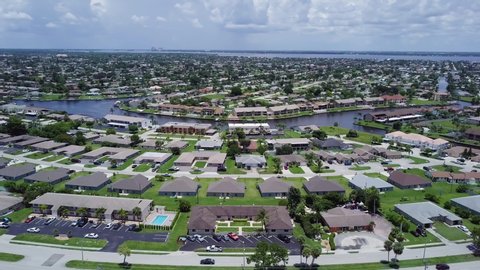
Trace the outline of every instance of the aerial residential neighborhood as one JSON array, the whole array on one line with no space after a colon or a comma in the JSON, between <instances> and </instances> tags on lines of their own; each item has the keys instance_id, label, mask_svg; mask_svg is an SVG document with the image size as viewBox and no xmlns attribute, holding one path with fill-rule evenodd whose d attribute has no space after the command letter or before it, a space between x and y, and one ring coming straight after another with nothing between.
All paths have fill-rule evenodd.
<instances>
[{"instance_id":1,"label":"aerial residential neighborhood","mask_svg":"<svg viewBox=\"0 0 480 270\"><path fill-rule=\"evenodd\" d=\"M2 0L0 6L0 269L196 269L366 269L480 269L480 62L479 43L480 7L476 1L324 1L218 0L114 1L110 0L64 1Z\"/></svg>"}]
</instances>

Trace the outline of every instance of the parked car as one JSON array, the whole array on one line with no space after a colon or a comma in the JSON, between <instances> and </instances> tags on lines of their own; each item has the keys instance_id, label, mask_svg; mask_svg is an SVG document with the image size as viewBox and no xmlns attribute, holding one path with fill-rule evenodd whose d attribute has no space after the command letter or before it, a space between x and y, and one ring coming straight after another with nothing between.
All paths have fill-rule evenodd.
<instances>
[{"instance_id":1,"label":"parked car","mask_svg":"<svg viewBox=\"0 0 480 270\"><path fill-rule=\"evenodd\" d=\"M77 226L80 227L84 227L88 222L88 218L83 217L83 218L78 219L77 222Z\"/></svg>"},{"instance_id":2,"label":"parked car","mask_svg":"<svg viewBox=\"0 0 480 270\"><path fill-rule=\"evenodd\" d=\"M12 219L8 217L4 217L0 219L0 222L8 223L12 222Z\"/></svg>"},{"instance_id":3,"label":"parked car","mask_svg":"<svg viewBox=\"0 0 480 270\"><path fill-rule=\"evenodd\" d=\"M121 226L121 224L119 223L114 223L112 227L113 230L118 230Z\"/></svg>"},{"instance_id":4,"label":"parked car","mask_svg":"<svg viewBox=\"0 0 480 270\"><path fill-rule=\"evenodd\" d=\"M73 221L70 225L70 226L75 227L78 225L78 220Z\"/></svg>"},{"instance_id":5,"label":"parked car","mask_svg":"<svg viewBox=\"0 0 480 270\"><path fill-rule=\"evenodd\" d=\"M222 237L224 241L230 241L230 239L228 235L223 235Z\"/></svg>"},{"instance_id":6,"label":"parked car","mask_svg":"<svg viewBox=\"0 0 480 270\"><path fill-rule=\"evenodd\" d=\"M423 166L423 169L426 171L430 171L431 169L431 168L427 166Z\"/></svg>"},{"instance_id":7,"label":"parked car","mask_svg":"<svg viewBox=\"0 0 480 270\"><path fill-rule=\"evenodd\" d=\"M95 222L97 223L93 223L93 225L89 228L98 228L102 223L99 221Z\"/></svg>"},{"instance_id":8,"label":"parked car","mask_svg":"<svg viewBox=\"0 0 480 270\"><path fill-rule=\"evenodd\" d=\"M54 222L56 219L55 217L51 217L47 219L44 223L44 225L48 225Z\"/></svg>"},{"instance_id":9,"label":"parked car","mask_svg":"<svg viewBox=\"0 0 480 270\"><path fill-rule=\"evenodd\" d=\"M137 229L137 225L135 224L130 224L127 228L128 231L136 231Z\"/></svg>"},{"instance_id":10,"label":"parked car","mask_svg":"<svg viewBox=\"0 0 480 270\"><path fill-rule=\"evenodd\" d=\"M32 233L38 233L40 232L40 228L36 227L31 227L33 228L29 228L28 227L27 232Z\"/></svg>"},{"instance_id":11,"label":"parked car","mask_svg":"<svg viewBox=\"0 0 480 270\"><path fill-rule=\"evenodd\" d=\"M9 224L4 222L0 222L0 228L9 228L10 225Z\"/></svg>"},{"instance_id":12,"label":"parked car","mask_svg":"<svg viewBox=\"0 0 480 270\"><path fill-rule=\"evenodd\" d=\"M81 162L80 159L73 158L69 160L73 163L80 163Z\"/></svg>"},{"instance_id":13,"label":"parked car","mask_svg":"<svg viewBox=\"0 0 480 270\"><path fill-rule=\"evenodd\" d=\"M212 237L214 240L218 242L222 240L222 236L220 235L214 234Z\"/></svg>"},{"instance_id":14,"label":"parked car","mask_svg":"<svg viewBox=\"0 0 480 270\"><path fill-rule=\"evenodd\" d=\"M222 252L223 250L223 248L219 246L211 245L213 246L207 246L206 249L207 252Z\"/></svg>"},{"instance_id":15,"label":"parked car","mask_svg":"<svg viewBox=\"0 0 480 270\"><path fill-rule=\"evenodd\" d=\"M215 260L211 258L205 258L207 259L202 259L200 262L200 264L205 265L213 265L215 264Z\"/></svg>"},{"instance_id":16,"label":"parked car","mask_svg":"<svg viewBox=\"0 0 480 270\"><path fill-rule=\"evenodd\" d=\"M84 237L85 238L93 239L97 239L99 236L98 234L94 233L87 233L89 234L85 234Z\"/></svg>"},{"instance_id":17,"label":"parked car","mask_svg":"<svg viewBox=\"0 0 480 270\"><path fill-rule=\"evenodd\" d=\"M135 168L139 165L135 164L134 164L130 167Z\"/></svg>"},{"instance_id":18,"label":"parked car","mask_svg":"<svg viewBox=\"0 0 480 270\"><path fill-rule=\"evenodd\" d=\"M173 167L169 168L169 171L179 171L179 168L177 167Z\"/></svg>"},{"instance_id":19,"label":"parked car","mask_svg":"<svg viewBox=\"0 0 480 270\"><path fill-rule=\"evenodd\" d=\"M185 242L187 241L188 237L186 236L180 236L178 239L178 241Z\"/></svg>"},{"instance_id":20,"label":"parked car","mask_svg":"<svg viewBox=\"0 0 480 270\"><path fill-rule=\"evenodd\" d=\"M440 264L436 264L436 269L439 270L446 270L450 269L449 265L447 264L442 263Z\"/></svg>"},{"instance_id":21,"label":"parked car","mask_svg":"<svg viewBox=\"0 0 480 270\"><path fill-rule=\"evenodd\" d=\"M193 242L197 239L195 237L191 235L188 235L186 236L187 240L188 240L192 242Z\"/></svg>"},{"instance_id":22,"label":"parked car","mask_svg":"<svg viewBox=\"0 0 480 270\"><path fill-rule=\"evenodd\" d=\"M235 241L239 240L239 236L235 233L231 232L227 234L229 238L230 238Z\"/></svg>"},{"instance_id":23,"label":"parked car","mask_svg":"<svg viewBox=\"0 0 480 270\"><path fill-rule=\"evenodd\" d=\"M466 226L462 225L458 225L457 228L466 233L470 232L468 228Z\"/></svg>"},{"instance_id":24,"label":"parked car","mask_svg":"<svg viewBox=\"0 0 480 270\"><path fill-rule=\"evenodd\" d=\"M111 223L107 223L105 227L105 229L109 229L112 228L113 224L114 223L109 222Z\"/></svg>"},{"instance_id":25,"label":"parked car","mask_svg":"<svg viewBox=\"0 0 480 270\"><path fill-rule=\"evenodd\" d=\"M279 234L278 237L280 240L286 243L290 243L291 241L290 237L286 235L282 234Z\"/></svg>"},{"instance_id":26,"label":"parked car","mask_svg":"<svg viewBox=\"0 0 480 270\"><path fill-rule=\"evenodd\" d=\"M36 217L34 216L30 216L23 222L25 223L29 223L33 221Z\"/></svg>"}]
</instances>

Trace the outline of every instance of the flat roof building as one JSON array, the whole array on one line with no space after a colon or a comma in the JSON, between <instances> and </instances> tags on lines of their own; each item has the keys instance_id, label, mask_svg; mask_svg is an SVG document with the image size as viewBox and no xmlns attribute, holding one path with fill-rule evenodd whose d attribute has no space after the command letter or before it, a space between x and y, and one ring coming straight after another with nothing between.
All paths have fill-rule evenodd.
<instances>
[{"instance_id":1,"label":"flat roof building","mask_svg":"<svg viewBox=\"0 0 480 270\"><path fill-rule=\"evenodd\" d=\"M159 191L159 195L168 196L195 196L197 193L200 186L197 182L187 177L178 177L171 181L164 182Z\"/></svg>"},{"instance_id":2,"label":"flat roof building","mask_svg":"<svg viewBox=\"0 0 480 270\"><path fill-rule=\"evenodd\" d=\"M83 191L84 190L99 190L111 182L109 178L107 178L107 175L101 172L98 172L84 176L81 176L69 181L65 185L66 188L70 189Z\"/></svg>"},{"instance_id":3,"label":"flat roof building","mask_svg":"<svg viewBox=\"0 0 480 270\"><path fill-rule=\"evenodd\" d=\"M244 197L245 193L245 184L237 181L235 179L228 177L226 177L218 181L210 183L207 190L207 196L224 197Z\"/></svg>"},{"instance_id":4,"label":"flat roof building","mask_svg":"<svg viewBox=\"0 0 480 270\"><path fill-rule=\"evenodd\" d=\"M449 225L455 225L462 224L462 219L456 215L435 204L431 202L417 202L419 203L396 204L394 207L395 211L403 215L416 225L421 226L428 228L432 227L432 226L435 221L439 221L447 223Z\"/></svg>"},{"instance_id":5,"label":"flat roof building","mask_svg":"<svg viewBox=\"0 0 480 270\"><path fill-rule=\"evenodd\" d=\"M107 135L99 137L95 139L94 140L95 143L98 143L103 145L116 146L129 146L131 145L131 141L130 138L125 138L121 136L113 134L109 134L111 135Z\"/></svg>"},{"instance_id":6,"label":"flat roof building","mask_svg":"<svg viewBox=\"0 0 480 270\"><path fill-rule=\"evenodd\" d=\"M349 184L352 188L357 189L367 189L373 187L377 189L378 191L382 192L389 191L393 191L394 186L387 182L379 178L377 178L369 177L363 174L358 174L353 177L353 178L349 180Z\"/></svg>"},{"instance_id":7,"label":"flat roof building","mask_svg":"<svg viewBox=\"0 0 480 270\"><path fill-rule=\"evenodd\" d=\"M9 212L17 210L23 207L23 199L22 197L18 197L5 195L0 195L0 215L3 215L9 213Z\"/></svg>"},{"instance_id":8,"label":"flat roof building","mask_svg":"<svg viewBox=\"0 0 480 270\"><path fill-rule=\"evenodd\" d=\"M369 226L372 221L372 217L362 211L358 210L353 210L345 208L340 207L336 207L325 212L321 212L321 216L324 222L329 228L331 232L337 232L355 230L367 230Z\"/></svg>"},{"instance_id":9,"label":"flat roof building","mask_svg":"<svg viewBox=\"0 0 480 270\"><path fill-rule=\"evenodd\" d=\"M35 173L36 171L36 165L32 164L24 163L26 164L17 164L6 167L2 169L0 169L0 176L6 179L7 180L14 180L12 181L18 180Z\"/></svg>"},{"instance_id":10,"label":"flat roof building","mask_svg":"<svg viewBox=\"0 0 480 270\"><path fill-rule=\"evenodd\" d=\"M46 152L51 151L58 148L63 147L67 145L66 143L61 143L51 140L49 141L45 141L35 144L31 145L30 147L38 151Z\"/></svg>"},{"instance_id":11,"label":"flat roof building","mask_svg":"<svg viewBox=\"0 0 480 270\"><path fill-rule=\"evenodd\" d=\"M475 196L471 196L458 198L451 199L452 204L457 207L460 207L467 210L476 215L480 215L480 195L473 195Z\"/></svg>"},{"instance_id":12,"label":"flat roof building","mask_svg":"<svg viewBox=\"0 0 480 270\"><path fill-rule=\"evenodd\" d=\"M53 185L61 182L62 181L67 180L69 177L69 170L64 168L57 168L53 170L46 170L35 173L24 178L24 181L28 183L41 182L43 182L48 183Z\"/></svg>"},{"instance_id":13,"label":"flat roof building","mask_svg":"<svg viewBox=\"0 0 480 270\"><path fill-rule=\"evenodd\" d=\"M226 153L222 153L214 151L196 151L194 152L188 152L182 153L174 163L175 166L186 166L190 167L197 161L206 161L206 167L219 167L223 166L226 158Z\"/></svg>"},{"instance_id":14,"label":"flat roof building","mask_svg":"<svg viewBox=\"0 0 480 270\"><path fill-rule=\"evenodd\" d=\"M159 130L163 133L171 133L190 134L205 135L208 130L211 129L211 124L201 123L197 123L177 122L168 122L160 126Z\"/></svg>"},{"instance_id":15,"label":"flat roof building","mask_svg":"<svg viewBox=\"0 0 480 270\"><path fill-rule=\"evenodd\" d=\"M83 153L85 150L85 146L71 145L69 145L67 146L55 149L51 152L53 152L56 154L62 154L70 157L73 156Z\"/></svg>"},{"instance_id":16,"label":"flat roof building","mask_svg":"<svg viewBox=\"0 0 480 270\"><path fill-rule=\"evenodd\" d=\"M120 115L111 114L107 114L104 118L108 123L107 124L114 127L128 128L129 125L135 125L142 128L147 128L152 125L151 120L141 117L135 117Z\"/></svg>"},{"instance_id":17,"label":"flat roof building","mask_svg":"<svg viewBox=\"0 0 480 270\"><path fill-rule=\"evenodd\" d=\"M223 141L221 140L198 140L195 145L195 149L200 150L200 149L205 150L220 150L223 144Z\"/></svg>"},{"instance_id":18,"label":"flat roof building","mask_svg":"<svg viewBox=\"0 0 480 270\"><path fill-rule=\"evenodd\" d=\"M138 153L140 151L133 149L125 148L105 147L101 147L99 148L94 150L83 154L83 158L90 159L97 159L108 155L110 159L118 161L122 161L122 162L132 157Z\"/></svg>"},{"instance_id":19,"label":"flat roof building","mask_svg":"<svg viewBox=\"0 0 480 270\"><path fill-rule=\"evenodd\" d=\"M129 177L130 178L123 179L113 183L108 186L108 190L111 192L117 192L123 194L141 194L151 187L152 187L152 183L148 180L148 178L142 175L138 174L137 175Z\"/></svg>"},{"instance_id":20,"label":"flat roof building","mask_svg":"<svg viewBox=\"0 0 480 270\"><path fill-rule=\"evenodd\" d=\"M143 163L149 163L162 164L166 163L170 158L171 160L172 155L171 153L153 152L144 152L134 159L134 163L138 164Z\"/></svg>"},{"instance_id":21,"label":"flat roof building","mask_svg":"<svg viewBox=\"0 0 480 270\"><path fill-rule=\"evenodd\" d=\"M307 181L303 184L304 188L307 192L311 194L322 195L329 193L338 193L342 194L345 193L345 189L340 185L336 182L330 181L320 176L314 176Z\"/></svg>"}]
</instances>

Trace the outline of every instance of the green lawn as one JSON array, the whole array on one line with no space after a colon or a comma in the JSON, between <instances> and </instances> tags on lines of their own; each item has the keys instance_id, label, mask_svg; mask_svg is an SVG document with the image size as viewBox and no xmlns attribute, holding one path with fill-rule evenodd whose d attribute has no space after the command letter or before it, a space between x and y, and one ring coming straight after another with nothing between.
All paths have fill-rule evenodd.
<instances>
[{"instance_id":1,"label":"green lawn","mask_svg":"<svg viewBox=\"0 0 480 270\"><path fill-rule=\"evenodd\" d=\"M170 168L173 166L174 162L179 156L177 155L173 155L169 160L162 165L160 167L159 172L162 173L168 173Z\"/></svg>"},{"instance_id":2,"label":"green lawn","mask_svg":"<svg viewBox=\"0 0 480 270\"><path fill-rule=\"evenodd\" d=\"M289 171L294 174L301 174L305 173L303 169L301 167L297 166L289 166Z\"/></svg>"},{"instance_id":3,"label":"green lawn","mask_svg":"<svg viewBox=\"0 0 480 270\"><path fill-rule=\"evenodd\" d=\"M357 131L358 137L344 138L346 139L363 143L367 144L371 144L373 138L377 139L375 140L381 141L382 140L382 136L370 133L365 132ZM334 136L345 135L348 133L349 129L344 128L340 127L330 126L323 126L319 129L324 131L327 135Z\"/></svg>"},{"instance_id":4,"label":"green lawn","mask_svg":"<svg viewBox=\"0 0 480 270\"><path fill-rule=\"evenodd\" d=\"M435 231L447 239L451 241L461 240L465 240L469 238L466 234L459 229L455 227L450 227L445 224L446 223L440 222L435 222L434 227Z\"/></svg>"},{"instance_id":5,"label":"green lawn","mask_svg":"<svg viewBox=\"0 0 480 270\"><path fill-rule=\"evenodd\" d=\"M59 160L63 158L65 158L65 156L59 155L53 155L45 159L44 160L44 161L53 162Z\"/></svg>"},{"instance_id":6,"label":"green lawn","mask_svg":"<svg viewBox=\"0 0 480 270\"><path fill-rule=\"evenodd\" d=\"M445 171L460 172L462 168L458 166L450 165L436 165L431 167L437 171Z\"/></svg>"},{"instance_id":7,"label":"green lawn","mask_svg":"<svg viewBox=\"0 0 480 270\"><path fill-rule=\"evenodd\" d=\"M151 164L149 163L143 163L137 166L137 167L132 170L135 172L145 172L149 170L150 168L151 170Z\"/></svg>"},{"instance_id":8,"label":"green lawn","mask_svg":"<svg viewBox=\"0 0 480 270\"><path fill-rule=\"evenodd\" d=\"M327 176L326 179L329 180L334 181L341 185L341 186L345 188L347 197L348 197L348 195L352 190L352 189L349 185L349 180L343 176L339 175L340 176Z\"/></svg>"},{"instance_id":9,"label":"green lawn","mask_svg":"<svg viewBox=\"0 0 480 270\"><path fill-rule=\"evenodd\" d=\"M388 180L388 177L380 173L379 173L373 172L375 173L364 173L364 175L375 178L379 178L386 181Z\"/></svg>"},{"instance_id":10,"label":"green lawn","mask_svg":"<svg viewBox=\"0 0 480 270\"><path fill-rule=\"evenodd\" d=\"M194 165L195 167L200 168L205 168L207 162L205 161L196 161Z\"/></svg>"},{"instance_id":11,"label":"green lawn","mask_svg":"<svg viewBox=\"0 0 480 270\"><path fill-rule=\"evenodd\" d=\"M123 170L127 168L132 165L134 160L133 158L130 158L128 159L120 165L119 165L115 168L111 168L109 169L116 170Z\"/></svg>"},{"instance_id":12,"label":"green lawn","mask_svg":"<svg viewBox=\"0 0 480 270\"><path fill-rule=\"evenodd\" d=\"M50 235L38 234L20 234L16 236L11 240L26 241L41 243L52 244L65 246L86 247L99 248L103 248L107 243L107 241L102 239L94 239L78 238L74 237L67 240L57 240L54 236Z\"/></svg>"},{"instance_id":13,"label":"green lawn","mask_svg":"<svg viewBox=\"0 0 480 270\"><path fill-rule=\"evenodd\" d=\"M360 120L355 123L355 124L361 126L369 127L374 128L385 130L389 131L391 127L389 125L373 121Z\"/></svg>"},{"instance_id":14,"label":"green lawn","mask_svg":"<svg viewBox=\"0 0 480 270\"><path fill-rule=\"evenodd\" d=\"M6 233L7 231L7 229L2 229L4 228L0 229L0 236Z\"/></svg>"},{"instance_id":15,"label":"green lawn","mask_svg":"<svg viewBox=\"0 0 480 270\"><path fill-rule=\"evenodd\" d=\"M365 170L369 170L372 168L369 166L363 166L356 165L352 166L349 168L350 170L359 171Z\"/></svg>"},{"instance_id":16,"label":"green lawn","mask_svg":"<svg viewBox=\"0 0 480 270\"><path fill-rule=\"evenodd\" d=\"M212 100L212 99L216 99L219 100L224 98L225 96L224 94L220 94L217 93L213 94L203 95L202 98L206 98Z\"/></svg>"},{"instance_id":17,"label":"green lawn","mask_svg":"<svg viewBox=\"0 0 480 270\"><path fill-rule=\"evenodd\" d=\"M409 164L424 164L429 163L429 161L425 159L411 156L409 156L407 157L413 161Z\"/></svg>"},{"instance_id":18,"label":"green lawn","mask_svg":"<svg viewBox=\"0 0 480 270\"><path fill-rule=\"evenodd\" d=\"M274 168L274 164L273 159L274 157L270 155L268 155L266 159L267 163L266 168L262 169L264 170L259 170L260 173L269 174L275 174Z\"/></svg>"},{"instance_id":19,"label":"green lawn","mask_svg":"<svg viewBox=\"0 0 480 270\"><path fill-rule=\"evenodd\" d=\"M302 136L302 134L298 132L293 130L287 129L288 130L284 130L284 137L289 138L301 138Z\"/></svg>"},{"instance_id":20,"label":"green lawn","mask_svg":"<svg viewBox=\"0 0 480 270\"><path fill-rule=\"evenodd\" d=\"M0 253L0 261L17 262L23 259L26 256L16 254L1 252Z\"/></svg>"},{"instance_id":21,"label":"green lawn","mask_svg":"<svg viewBox=\"0 0 480 270\"><path fill-rule=\"evenodd\" d=\"M25 208L18 210L6 216L12 219L12 222L19 223L23 222L32 212L32 209L30 208Z\"/></svg>"},{"instance_id":22,"label":"green lawn","mask_svg":"<svg viewBox=\"0 0 480 270\"><path fill-rule=\"evenodd\" d=\"M235 160L234 160L229 157L228 157L225 162L226 171L224 172L218 172L221 174L246 174L246 171L242 169L236 167L236 165Z\"/></svg>"},{"instance_id":23,"label":"green lawn","mask_svg":"<svg viewBox=\"0 0 480 270\"><path fill-rule=\"evenodd\" d=\"M440 101L427 100L419 99L413 99L409 101L410 106L411 105L444 105L447 103Z\"/></svg>"},{"instance_id":24,"label":"green lawn","mask_svg":"<svg viewBox=\"0 0 480 270\"><path fill-rule=\"evenodd\" d=\"M53 154L50 153L36 152L31 154L30 154L24 157L27 157L25 158L38 159L42 159Z\"/></svg>"}]
</instances>

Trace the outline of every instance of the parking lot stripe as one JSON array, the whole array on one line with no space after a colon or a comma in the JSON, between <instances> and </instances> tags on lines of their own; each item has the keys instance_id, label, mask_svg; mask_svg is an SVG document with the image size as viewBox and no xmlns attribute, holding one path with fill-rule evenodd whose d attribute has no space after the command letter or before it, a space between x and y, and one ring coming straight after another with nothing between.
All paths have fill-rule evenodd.
<instances>
[{"instance_id":1,"label":"parking lot stripe","mask_svg":"<svg viewBox=\"0 0 480 270\"><path fill-rule=\"evenodd\" d=\"M251 243L254 243L248 238L250 237L244 237L245 240Z\"/></svg>"}]
</instances>

